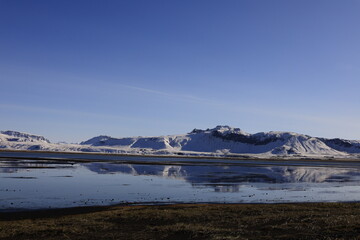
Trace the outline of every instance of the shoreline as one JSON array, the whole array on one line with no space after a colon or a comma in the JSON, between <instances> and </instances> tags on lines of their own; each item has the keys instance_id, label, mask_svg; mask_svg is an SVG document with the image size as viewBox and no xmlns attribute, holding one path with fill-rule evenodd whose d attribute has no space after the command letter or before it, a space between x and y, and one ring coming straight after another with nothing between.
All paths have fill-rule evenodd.
<instances>
[{"instance_id":1,"label":"shoreline","mask_svg":"<svg viewBox=\"0 0 360 240\"><path fill-rule=\"evenodd\" d=\"M285 202L254 202L250 203L246 202L241 202L237 203L231 202L178 202L135 202L121 203L109 205L99 205L77 206L69 207L51 208L25 209L27 208L17 209L0 209L0 222L2 219L2 217L21 215L31 215L33 212L35 215L43 213L50 214L59 212L60 213L66 212L71 214L80 212L87 213L87 212L100 211L98 212L121 208L143 207L147 208L156 207L176 207L199 206L199 207L206 206L226 206L230 207L243 206L250 206L255 208L255 206L268 205L292 205L296 206L307 205L345 205L352 204L360 206L360 200L358 201L353 201L331 202Z\"/></svg>"},{"instance_id":2,"label":"shoreline","mask_svg":"<svg viewBox=\"0 0 360 240\"><path fill-rule=\"evenodd\" d=\"M0 149L0 159L19 159L42 160L60 160L80 162L93 162L97 161L110 162L121 162L120 158L140 158L147 159L151 158L166 159L173 159L180 160L184 159L205 160L211 160L205 163L225 163L223 161L244 161L248 160L256 162L256 161L271 162L295 162L304 161L308 162L345 163L360 163L360 156L355 156L344 158L328 156L324 157L308 156L298 156L294 157L284 156L277 156L265 157L253 155L225 156L217 156L207 155L209 156L180 155L162 154L164 155L148 154L134 154L112 153L86 152L71 152L49 151L27 150L16 150ZM81 158L71 157L71 155L79 156L100 157L98 158ZM30 154L27 156L20 156L16 154ZM189 163L203 163L198 161L188 162ZM56 157L56 155L63 155L63 157ZM54 156L46 156L46 154L52 155ZM156 163L161 163L160 161L156 161ZM130 159L127 163L132 161ZM135 162L141 162L140 160ZM33 156L38 155L40 156Z\"/></svg>"}]
</instances>

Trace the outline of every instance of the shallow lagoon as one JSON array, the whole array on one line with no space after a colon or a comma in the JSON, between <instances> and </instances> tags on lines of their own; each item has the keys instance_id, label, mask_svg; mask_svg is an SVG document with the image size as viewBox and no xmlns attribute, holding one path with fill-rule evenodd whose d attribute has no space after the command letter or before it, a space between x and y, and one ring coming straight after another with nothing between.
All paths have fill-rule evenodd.
<instances>
[{"instance_id":1,"label":"shallow lagoon","mask_svg":"<svg viewBox=\"0 0 360 240\"><path fill-rule=\"evenodd\" d=\"M0 211L25 209L57 208L80 206L123 204L197 203L262 203L356 201L360 201L360 169L357 165L345 166L318 166L314 163L310 166L299 165L283 166L278 163L265 165L247 160L245 164L209 164L195 165L185 164L163 165L149 164L139 164L96 162L88 162L84 163L65 161L13 159L1 159L0 164Z\"/></svg>"}]
</instances>

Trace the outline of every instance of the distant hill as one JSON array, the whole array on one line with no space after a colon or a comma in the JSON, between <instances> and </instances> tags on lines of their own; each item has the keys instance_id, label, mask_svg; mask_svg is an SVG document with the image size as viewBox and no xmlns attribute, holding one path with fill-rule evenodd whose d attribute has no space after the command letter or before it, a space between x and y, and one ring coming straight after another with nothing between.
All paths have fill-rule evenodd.
<instances>
[{"instance_id":1,"label":"distant hill","mask_svg":"<svg viewBox=\"0 0 360 240\"><path fill-rule=\"evenodd\" d=\"M4 131L0 132L0 148L11 149L36 150L63 151L98 152L120 153L143 154L168 154L193 155L210 154L218 156L224 156L234 154L253 154L265 156L343 156L354 154L360 154L360 141L352 140L319 138L291 132L262 132L251 134L245 132L238 128L234 128L227 126L218 126L214 128L203 130L199 129L195 129L189 133L180 135L173 135L154 137L136 137L116 138L108 136L98 136L90 139L79 144L54 144L45 138L41 136L34 135L12 131Z\"/></svg>"}]
</instances>

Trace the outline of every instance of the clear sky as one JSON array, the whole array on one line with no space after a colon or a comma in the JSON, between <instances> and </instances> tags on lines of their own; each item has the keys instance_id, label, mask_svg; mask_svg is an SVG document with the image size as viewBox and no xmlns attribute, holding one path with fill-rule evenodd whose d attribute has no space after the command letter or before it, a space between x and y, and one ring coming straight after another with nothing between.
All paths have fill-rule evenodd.
<instances>
[{"instance_id":1,"label":"clear sky","mask_svg":"<svg viewBox=\"0 0 360 240\"><path fill-rule=\"evenodd\" d=\"M352 0L129 0L60 0L0 0L0 129L22 131L42 135L53 141L78 142L103 133L116 137L141 135L150 136L185 133L195 128L211 128L217 125L230 125L251 133L262 131L292 131L316 136L360 139L360 0Z\"/></svg>"}]
</instances>

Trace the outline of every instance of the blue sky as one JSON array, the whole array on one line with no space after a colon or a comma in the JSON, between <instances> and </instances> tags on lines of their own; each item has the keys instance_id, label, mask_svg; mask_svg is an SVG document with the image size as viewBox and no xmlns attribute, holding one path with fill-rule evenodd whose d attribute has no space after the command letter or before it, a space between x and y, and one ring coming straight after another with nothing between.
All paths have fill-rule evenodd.
<instances>
[{"instance_id":1,"label":"blue sky","mask_svg":"<svg viewBox=\"0 0 360 240\"><path fill-rule=\"evenodd\" d=\"M101 134L114 136L163 135L189 132L194 128L209 128L222 124L237 127L251 133L271 130L299 132L315 136L360 139L360 27L360 0L336 0L223 0L136 0L110 1L0 0L0 128L23 131L46 136L53 141L77 142Z\"/></svg>"}]
</instances>

